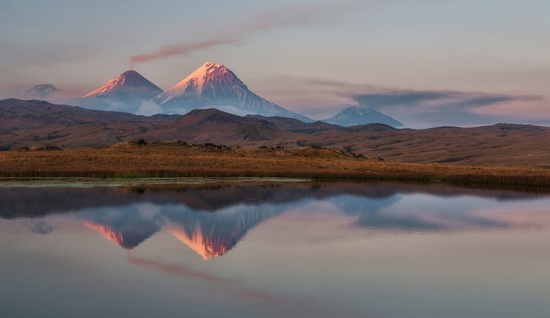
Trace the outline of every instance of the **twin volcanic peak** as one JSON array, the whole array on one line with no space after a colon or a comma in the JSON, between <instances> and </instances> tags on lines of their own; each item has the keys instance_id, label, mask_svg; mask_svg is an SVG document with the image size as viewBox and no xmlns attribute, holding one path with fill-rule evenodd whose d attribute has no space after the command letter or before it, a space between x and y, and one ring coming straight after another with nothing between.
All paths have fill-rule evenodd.
<instances>
[{"instance_id":1,"label":"twin volcanic peak","mask_svg":"<svg viewBox=\"0 0 550 318\"><path fill-rule=\"evenodd\" d=\"M277 116L295 118L305 122L313 122L307 117L288 110L264 99L252 92L233 72L223 65L211 62L207 62L180 82L164 92L158 87L133 70L127 71L110 80L102 86L84 96L79 102L80 106L94 109L114 111L123 111L137 114L141 112L142 104L154 102L157 107L158 112L169 114L185 114L194 109L216 108L226 112L242 116L249 114L255 114L265 116Z\"/></svg>"},{"instance_id":2,"label":"twin volcanic peak","mask_svg":"<svg viewBox=\"0 0 550 318\"><path fill-rule=\"evenodd\" d=\"M127 71L117 76L95 90L87 94L77 102L80 106L97 110L116 111L138 114L152 114L156 113L173 114L185 114L195 109L216 108L225 112L240 116L251 115L260 115L266 117L284 117L297 119L304 122L314 122L310 118L288 110L257 95L253 92L229 69L223 65L212 62L207 62L179 82L164 92L157 86L134 70ZM373 109L362 107L350 107L333 117L324 121L333 124L344 126L359 125L373 123L383 123L394 127L403 126L398 121Z\"/></svg>"}]
</instances>

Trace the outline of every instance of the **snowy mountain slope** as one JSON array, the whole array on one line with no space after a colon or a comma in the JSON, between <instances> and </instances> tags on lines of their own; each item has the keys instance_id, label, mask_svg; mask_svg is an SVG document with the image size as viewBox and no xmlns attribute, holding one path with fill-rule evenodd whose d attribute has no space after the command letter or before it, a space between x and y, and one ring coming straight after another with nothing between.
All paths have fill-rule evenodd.
<instances>
[{"instance_id":1,"label":"snowy mountain slope","mask_svg":"<svg viewBox=\"0 0 550 318\"><path fill-rule=\"evenodd\" d=\"M312 120L302 115L292 112L262 98L249 90L247 86L230 70L225 66L211 62L207 62L181 81L163 93L155 97L153 101L162 108L165 113L178 114L184 114L194 109L209 108L217 108L223 111L242 116L248 114L258 114L264 116L279 116L293 118L306 122L311 122Z\"/></svg>"},{"instance_id":2,"label":"snowy mountain slope","mask_svg":"<svg viewBox=\"0 0 550 318\"><path fill-rule=\"evenodd\" d=\"M163 92L160 88L151 82L134 70L129 70L110 80L100 87L86 94L83 98L79 100L79 104L84 107L101 110L120 111L134 113L139 113L142 103L149 100L155 96Z\"/></svg>"},{"instance_id":3,"label":"snowy mountain slope","mask_svg":"<svg viewBox=\"0 0 550 318\"><path fill-rule=\"evenodd\" d=\"M346 108L334 116L330 118L323 121L328 123L346 127L351 126L359 125L363 125L375 123L385 124L394 127L400 127L404 125L393 118L378 111L374 109L366 107L351 106L351 107Z\"/></svg>"}]
</instances>

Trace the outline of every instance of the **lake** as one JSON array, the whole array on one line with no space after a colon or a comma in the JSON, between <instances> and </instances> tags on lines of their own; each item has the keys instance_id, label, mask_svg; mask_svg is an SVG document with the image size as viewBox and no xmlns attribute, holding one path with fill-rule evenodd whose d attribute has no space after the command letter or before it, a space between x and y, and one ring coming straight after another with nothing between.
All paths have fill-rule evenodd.
<instances>
[{"instance_id":1,"label":"lake","mask_svg":"<svg viewBox=\"0 0 550 318\"><path fill-rule=\"evenodd\" d=\"M332 183L290 183L286 184L228 184L193 186L90 186L84 187L15 185L0 187L0 317L400 317L500 317L550 317L550 195L502 190L470 189L440 184Z\"/></svg>"}]
</instances>

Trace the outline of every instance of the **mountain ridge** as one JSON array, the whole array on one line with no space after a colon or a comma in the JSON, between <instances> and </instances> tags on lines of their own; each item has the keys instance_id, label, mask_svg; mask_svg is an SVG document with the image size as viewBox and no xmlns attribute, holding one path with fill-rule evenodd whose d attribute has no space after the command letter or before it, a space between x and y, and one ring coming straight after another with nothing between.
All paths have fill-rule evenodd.
<instances>
[{"instance_id":1,"label":"mountain ridge","mask_svg":"<svg viewBox=\"0 0 550 318\"><path fill-rule=\"evenodd\" d=\"M240 80L234 72L225 66L208 60L202 65L171 87L164 91L135 70L128 70L114 77L95 89L89 92L79 99L73 100L75 104L90 109L125 112L144 115L157 114L185 114L194 109L216 108L226 112L241 116L252 115L260 115L266 117L272 117L277 116L297 119L304 122L315 122L306 116L286 109L261 97L250 90L246 84ZM344 109L334 116L320 121L343 126L362 125L372 123L381 123L396 127L403 126L400 122L373 109L365 107L352 106Z\"/></svg>"},{"instance_id":2,"label":"mountain ridge","mask_svg":"<svg viewBox=\"0 0 550 318\"><path fill-rule=\"evenodd\" d=\"M306 123L293 119L278 117L247 116L242 117L226 113L216 109L196 110L184 115L157 115L149 117L117 112L109 112L86 109L74 106L58 105L36 100L27 101L10 99L0 101L0 150L13 150L21 148L57 147L62 148L87 148L108 147L116 144L143 139L147 142L167 142L182 141L192 144L210 143L232 147L328 147L371 157L381 157L390 161L421 163L435 162L459 164L472 164L547 167L550 160L550 127L515 124L499 124L469 128L443 127L424 129L398 129L382 124L342 127L322 122Z\"/></svg>"}]
</instances>

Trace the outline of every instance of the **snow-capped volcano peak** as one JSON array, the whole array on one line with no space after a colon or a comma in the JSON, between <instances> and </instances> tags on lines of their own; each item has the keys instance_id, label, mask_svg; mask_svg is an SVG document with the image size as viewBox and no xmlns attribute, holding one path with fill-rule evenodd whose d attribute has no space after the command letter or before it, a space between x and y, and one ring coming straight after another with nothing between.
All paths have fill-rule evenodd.
<instances>
[{"instance_id":1,"label":"snow-capped volcano peak","mask_svg":"<svg viewBox=\"0 0 550 318\"><path fill-rule=\"evenodd\" d=\"M154 84L145 78L140 74L134 70L129 70L110 80L100 87L90 92L84 96L84 98L93 97L100 97L112 95L118 91L123 90L142 90L143 93L147 92L150 93L152 92L157 94L163 91Z\"/></svg>"},{"instance_id":2,"label":"snow-capped volcano peak","mask_svg":"<svg viewBox=\"0 0 550 318\"><path fill-rule=\"evenodd\" d=\"M330 118L322 121L332 124L343 126L366 125L366 124L377 123L388 125L394 127L399 127L404 125L393 118L374 109L368 107L358 106L351 106L344 109L340 112L334 116Z\"/></svg>"},{"instance_id":3,"label":"snow-capped volcano peak","mask_svg":"<svg viewBox=\"0 0 550 318\"><path fill-rule=\"evenodd\" d=\"M201 96L203 92L209 88L211 89L218 85L231 86L242 86L247 87L237 77L236 75L223 65L208 61L181 81L156 98L156 103L163 104L183 94Z\"/></svg>"},{"instance_id":4,"label":"snow-capped volcano peak","mask_svg":"<svg viewBox=\"0 0 550 318\"><path fill-rule=\"evenodd\" d=\"M110 80L103 85L85 95L84 94L84 98L103 95L116 90L117 88L122 87L127 80L127 76L129 72L133 72L131 71L127 71L123 73Z\"/></svg>"},{"instance_id":5,"label":"snow-capped volcano peak","mask_svg":"<svg viewBox=\"0 0 550 318\"><path fill-rule=\"evenodd\" d=\"M151 82L134 70L128 70L110 80L100 87L90 92L78 101L79 105L87 108L114 111L121 111L134 113L138 113L143 102L148 101L152 98L163 92L160 88Z\"/></svg>"},{"instance_id":6,"label":"snow-capped volcano peak","mask_svg":"<svg viewBox=\"0 0 550 318\"><path fill-rule=\"evenodd\" d=\"M296 118L303 121L312 121L303 115L291 112L254 94L232 71L223 65L208 61L178 83L163 93L155 97L153 101L163 109L167 113L184 114L193 109L202 108L217 108L223 111L238 115L255 114L259 114L265 116L278 116Z\"/></svg>"}]
</instances>

